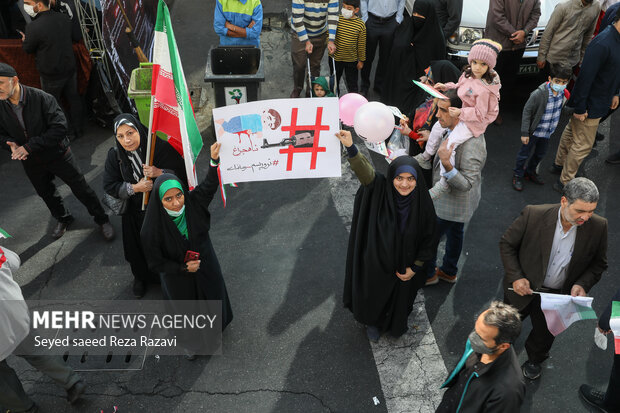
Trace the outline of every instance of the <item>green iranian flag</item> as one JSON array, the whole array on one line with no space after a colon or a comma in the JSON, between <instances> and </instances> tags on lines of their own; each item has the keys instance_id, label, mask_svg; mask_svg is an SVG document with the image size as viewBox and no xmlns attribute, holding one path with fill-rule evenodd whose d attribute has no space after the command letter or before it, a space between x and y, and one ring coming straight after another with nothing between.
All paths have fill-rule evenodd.
<instances>
[{"instance_id":1,"label":"green iranian flag","mask_svg":"<svg viewBox=\"0 0 620 413\"><path fill-rule=\"evenodd\" d=\"M5 231L1 228L0 229L0 239L7 238L11 238L11 236Z\"/></svg>"},{"instance_id":2,"label":"green iranian flag","mask_svg":"<svg viewBox=\"0 0 620 413\"><path fill-rule=\"evenodd\" d=\"M152 97L150 131L160 131L168 135L168 141L184 158L189 187L192 189L198 184L195 169L195 162L203 145L202 139L194 116L182 65L171 23L169 11L165 3L159 0L157 18L154 35L152 93Z\"/></svg>"}]
</instances>

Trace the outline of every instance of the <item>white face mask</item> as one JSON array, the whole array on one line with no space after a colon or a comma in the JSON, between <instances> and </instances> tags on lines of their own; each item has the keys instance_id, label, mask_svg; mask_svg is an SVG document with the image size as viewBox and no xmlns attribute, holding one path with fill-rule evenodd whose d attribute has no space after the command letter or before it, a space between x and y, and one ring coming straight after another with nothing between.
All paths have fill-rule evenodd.
<instances>
[{"instance_id":1,"label":"white face mask","mask_svg":"<svg viewBox=\"0 0 620 413\"><path fill-rule=\"evenodd\" d=\"M185 205L183 205L181 209L178 211L176 211L170 210L164 207L164 208L168 214L170 216L174 218L181 216L184 212L185 208Z\"/></svg>"},{"instance_id":2,"label":"white face mask","mask_svg":"<svg viewBox=\"0 0 620 413\"><path fill-rule=\"evenodd\" d=\"M35 18L38 13L37 14L34 10L34 6L26 4L24 4L24 10L31 18Z\"/></svg>"},{"instance_id":3,"label":"white face mask","mask_svg":"<svg viewBox=\"0 0 620 413\"><path fill-rule=\"evenodd\" d=\"M346 19L349 19L353 17L354 13L352 10L349 10L343 7L341 10L341 12L342 16Z\"/></svg>"}]
</instances>

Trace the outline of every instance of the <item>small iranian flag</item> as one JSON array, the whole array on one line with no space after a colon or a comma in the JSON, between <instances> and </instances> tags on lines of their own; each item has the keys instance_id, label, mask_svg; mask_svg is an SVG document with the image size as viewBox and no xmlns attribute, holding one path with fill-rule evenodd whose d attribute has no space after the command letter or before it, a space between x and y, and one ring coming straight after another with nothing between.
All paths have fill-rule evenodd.
<instances>
[{"instance_id":1,"label":"small iranian flag","mask_svg":"<svg viewBox=\"0 0 620 413\"><path fill-rule=\"evenodd\" d=\"M431 86L425 84L415 80L412 82L422 89L427 93L434 97L442 99L448 99L448 97L443 94L439 91Z\"/></svg>"},{"instance_id":2,"label":"small iranian flag","mask_svg":"<svg viewBox=\"0 0 620 413\"><path fill-rule=\"evenodd\" d=\"M154 34L152 93L149 137L155 131L160 131L168 135L168 142L183 156L190 190L197 185L195 162L203 145L202 139L195 119L181 62L171 23L169 11L165 3L159 0L157 18Z\"/></svg>"},{"instance_id":3,"label":"small iranian flag","mask_svg":"<svg viewBox=\"0 0 620 413\"><path fill-rule=\"evenodd\" d=\"M544 314L549 332L556 336L565 330L573 323L577 321L597 318L592 306L593 297L585 297L546 293L539 293L541 297L541 308Z\"/></svg>"},{"instance_id":4,"label":"small iranian flag","mask_svg":"<svg viewBox=\"0 0 620 413\"><path fill-rule=\"evenodd\" d=\"M1 228L0 229L0 239L7 238L11 238L11 236L5 231Z\"/></svg>"},{"instance_id":5,"label":"small iranian flag","mask_svg":"<svg viewBox=\"0 0 620 413\"><path fill-rule=\"evenodd\" d=\"M620 302L616 301L612 301L612 310L610 320L610 326L612 330L614 335L615 349L615 354L620 354Z\"/></svg>"}]
</instances>

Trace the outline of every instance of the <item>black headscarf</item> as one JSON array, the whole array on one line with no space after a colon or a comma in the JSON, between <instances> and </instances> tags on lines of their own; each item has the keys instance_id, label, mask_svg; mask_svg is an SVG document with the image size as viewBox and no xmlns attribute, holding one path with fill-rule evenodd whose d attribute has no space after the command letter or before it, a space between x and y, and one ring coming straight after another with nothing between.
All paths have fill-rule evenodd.
<instances>
[{"instance_id":1,"label":"black headscarf","mask_svg":"<svg viewBox=\"0 0 620 413\"><path fill-rule=\"evenodd\" d=\"M137 130L140 137L140 144L137 150L132 152L125 150L121 143L116 138L116 143L119 157L122 163L131 167L131 176L127 177L133 185L143 178L143 171L141 165L146 163L146 155L148 140L147 131L143 125L132 115L127 113L123 113L118 115L114 120L114 133L116 137L118 129L121 125L127 125Z\"/></svg>"},{"instance_id":2,"label":"black headscarf","mask_svg":"<svg viewBox=\"0 0 620 413\"><path fill-rule=\"evenodd\" d=\"M136 168L137 159L134 158L134 154L125 150L119 140L115 139L118 156L121 162L122 176L126 182L137 183L143 176L143 171L141 165L147 163L147 156L148 132L146 128L133 114L124 113L118 115L114 120L114 132L116 137L116 132L119 126L125 124L130 126L137 130L140 136L140 143L139 147L135 152L139 157L140 168ZM167 142L159 138L155 140L153 165L168 170L173 170L184 186L187 187L187 181L184 162L182 156Z\"/></svg>"},{"instance_id":3,"label":"black headscarf","mask_svg":"<svg viewBox=\"0 0 620 413\"><path fill-rule=\"evenodd\" d=\"M381 101L386 104L398 107L404 113L410 113L414 109L419 89L411 80L417 80L424 74L424 70L430 65L432 61L444 59L446 55L446 45L443 33L437 17L433 0L416 0L413 7L413 12L425 17L424 19L412 16L405 16L402 22L396 30L390 57Z\"/></svg>"},{"instance_id":4,"label":"black headscarf","mask_svg":"<svg viewBox=\"0 0 620 413\"><path fill-rule=\"evenodd\" d=\"M347 255L345 286L343 299L345 306L351 309L357 320L365 324L379 327L383 330L389 330L395 335L401 335L406 329L406 320L421 282L425 276L421 271L409 281L403 282L395 275L396 271L404 275L407 267L413 268L416 261L427 261L433 258L436 248L435 233L436 217L434 207L420 168L415 159L408 156L402 156L395 159L390 165L386 176L376 172L374 181L369 185L360 187L355 198L353 217ZM394 187L393 181L399 168L406 165L414 168L418 177L415 190L408 196L402 197ZM402 222L405 230L399 230Z\"/></svg>"},{"instance_id":5,"label":"black headscarf","mask_svg":"<svg viewBox=\"0 0 620 413\"><path fill-rule=\"evenodd\" d=\"M399 218L398 222L400 231L402 234L405 230L409 214L411 202L413 201L415 194L415 189L406 196L401 195L398 191L394 191L394 195L396 203L396 206ZM417 170L411 165L405 164L401 164L394 172L394 178L402 173L411 173L417 182L418 177Z\"/></svg>"}]
</instances>

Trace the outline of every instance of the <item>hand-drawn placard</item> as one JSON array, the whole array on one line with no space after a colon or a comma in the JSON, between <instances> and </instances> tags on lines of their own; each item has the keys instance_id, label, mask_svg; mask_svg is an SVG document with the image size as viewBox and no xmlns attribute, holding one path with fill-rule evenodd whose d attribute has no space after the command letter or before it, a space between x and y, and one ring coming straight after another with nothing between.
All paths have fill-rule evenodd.
<instances>
[{"instance_id":1,"label":"hand-drawn placard","mask_svg":"<svg viewBox=\"0 0 620 413\"><path fill-rule=\"evenodd\" d=\"M220 152L222 183L276 180L285 179L304 178L341 177L340 144L335 135L339 128L338 98L314 98L312 99L286 99L266 100L222 107L213 109L213 118L217 140L222 144Z\"/></svg>"}]
</instances>

